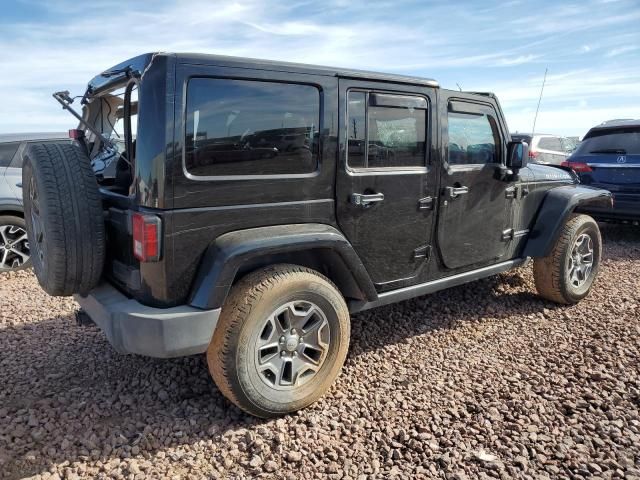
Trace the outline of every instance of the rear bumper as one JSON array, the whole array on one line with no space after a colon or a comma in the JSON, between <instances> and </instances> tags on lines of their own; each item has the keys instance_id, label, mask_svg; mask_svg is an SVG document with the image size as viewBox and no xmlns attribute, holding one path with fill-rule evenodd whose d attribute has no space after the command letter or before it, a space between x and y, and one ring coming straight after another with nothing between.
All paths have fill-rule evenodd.
<instances>
[{"instance_id":1,"label":"rear bumper","mask_svg":"<svg viewBox=\"0 0 640 480\"><path fill-rule=\"evenodd\" d=\"M186 305L169 308L159 308L147 307L132 299L128 298L108 283L103 283L93 290L85 297L74 295L75 299L90 317L103 331L114 348L120 353L137 354L160 358L170 358L205 352L212 337L221 309L203 310Z\"/></svg>"},{"instance_id":2,"label":"rear bumper","mask_svg":"<svg viewBox=\"0 0 640 480\"><path fill-rule=\"evenodd\" d=\"M602 219L623 220L640 220L640 194L632 193L613 193L614 205L611 209L598 208L594 207L589 209L587 213L591 213L594 217Z\"/></svg>"}]
</instances>

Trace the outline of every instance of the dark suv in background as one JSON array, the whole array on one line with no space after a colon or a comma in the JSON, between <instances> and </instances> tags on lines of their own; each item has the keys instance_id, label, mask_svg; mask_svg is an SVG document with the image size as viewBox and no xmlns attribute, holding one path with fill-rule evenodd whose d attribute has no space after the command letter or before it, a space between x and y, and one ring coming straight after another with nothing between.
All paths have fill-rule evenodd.
<instances>
[{"instance_id":1,"label":"dark suv in background","mask_svg":"<svg viewBox=\"0 0 640 480\"><path fill-rule=\"evenodd\" d=\"M525 141L529 146L529 161L534 163L550 165L560 165L571 153L576 147L576 142L568 137L546 134L513 133L511 136L514 141Z\"/></svg>"},{"instance_id":2,"label":"dark suv in background","mask_svg":"<svg viewBox=\"0 0 640 480\"><path fill-rule=\"evenodd\" d=\"M29 143L34 142L59 141L67 137L67 134L59 133L22 133L18 134L0 134L0 271L16 270L28 267L30 263L29 255L30 255L23 216L22 189L22 154Z\"/></svg>"},{"instance_id":3,"label":"dark suv in background","mask_svg":"<svg viewBox=\"0 0 640 480\"><path fill-rule=\"evenodd\" d=\"M570 167L579 175L582 184L598 187L611 191L614 196L614 208L603 210L595 208L589 211L595 216L601 219L609 220L640 221L640 120L630 120L613 120L605 122L589 130L576 150L562 165Z\"/></svg>"}]
</instances>

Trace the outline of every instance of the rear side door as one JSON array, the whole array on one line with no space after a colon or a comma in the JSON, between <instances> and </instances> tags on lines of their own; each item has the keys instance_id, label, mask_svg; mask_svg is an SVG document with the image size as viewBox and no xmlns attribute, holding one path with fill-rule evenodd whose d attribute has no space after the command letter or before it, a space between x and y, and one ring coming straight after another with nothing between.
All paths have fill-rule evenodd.
<instances>
[{"instance_id":1,"label":"rear side door","mask_svg":"<svg viewBox=\"0 0 640 480\"><path fill-rule=\"evenodd\" d=\"M427 87L404 85L382 82L339 79L340 113L340 160L337 175L337 217L339 226L359 255L377 288L382 290L416 282L429 256L434 199L437 193L437 171L431 161L431 150L434 138L434 108L436 104L435 89Z\"/></svg>"},{"instance_id":2,"label":"rear side door","mask_svg":"<svg viewBox=\"0 0 640 480\"><path fill-rule=\"evenodd\" d=\"M441 172L441 191L437 231L439 252L446 269L470 268L495 262L502 258L512 237L512 232L509 228L513 202L517 192L513 180L507 180L505 164L508 132L495 105L487 99L486 103L479 101L478 97L450 91L450 98L444 98L441 104L441 113L444 154L444 167Z\"/></svg>"}]
</instances>

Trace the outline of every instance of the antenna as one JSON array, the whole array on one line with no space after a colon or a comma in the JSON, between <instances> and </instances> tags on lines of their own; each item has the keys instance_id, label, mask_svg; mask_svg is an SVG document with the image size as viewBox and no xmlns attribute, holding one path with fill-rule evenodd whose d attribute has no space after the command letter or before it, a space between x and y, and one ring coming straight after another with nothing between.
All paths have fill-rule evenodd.
<instances>
[{"instance_id":1,"label":"antenna","mask_svg":"<svg viewBox=\"0 0 640 480\"><path fill-rule=\"evenodd\" d=\"M545 68L545 71L541 89L536 111L534 118L533 126L532 131L532 137L535 132L535 128L538 114L545 84L548 70L548 68Z\"/></svg>"},{"instance_id":2,"label":"antenna","mask_svg":"<svg viewBox=\"0 0 640 480\"><path fill-rule=\"evenodd\" d=\"M457 84L456 82L456 86L457 85L460 92L462 92L462 88L461 87L458 82Z\"/></svg>"}]
</instances>

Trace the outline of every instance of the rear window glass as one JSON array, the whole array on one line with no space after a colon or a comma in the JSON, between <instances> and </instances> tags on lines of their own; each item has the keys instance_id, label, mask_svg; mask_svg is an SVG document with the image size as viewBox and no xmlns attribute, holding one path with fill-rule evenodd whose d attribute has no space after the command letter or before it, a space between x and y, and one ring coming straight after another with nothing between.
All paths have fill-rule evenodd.
<instances>
[{"instance_id":1,"label":"rear window glass","mask_svg":"<svg viewBox=\"0 0 640 480\"><path fill-rule=\"evenodd\" d=\"M318 140L320 116L320 92L315 86L285 83L205 78L193 78L188 83L185 149L185 162L187 171L196 176L277 175L313 173L317 168Z\"/></svg>"},{"instance_id":2,"label":"rear window glass","mask_svg":"<svg viewBox=\"0 0 640 480\"><path fill-rule=\"evenodd\" d=\"M513 134L511 135L512 141L523 141L527 143L529 145L531 145L532 137L528 135L523 135Z\"/></svg>"},{"instance_id":3,"label":"rear window glass","mask_svg":"<svg viewBox=\"0 0 640 480\"><path fill-rule=\"evenodd\" d=\"M555 151L559 151L557 152L563 151L563 147L560 138L556 137L541 137L538 144L538 148L548 150Z\"/></svg>"},{"instance_id":4,"label":"rear window glass","mask_svg":"<svg viewBox=\"0 0 640 480\"><path fill-rule=\"evenodd\" d=\"M8 167L20 144L20 142L14 142L10 143L0 143L0 167Z\"/></svg>"},{"instance_id":5,"label":"rear window glass","mask_svg":"<svg viewBox=\"0 0 640 480\"><path fill-rule=\"evenodd\" d=\"M640 127L625 127L618 129L605 129L589 132L577 148L576 154L605 153L634 154L640 154Z\"/></svg>"}]
</instances>

